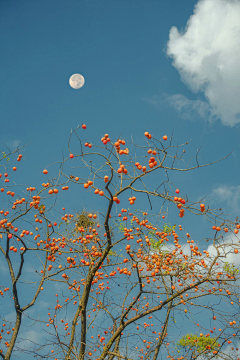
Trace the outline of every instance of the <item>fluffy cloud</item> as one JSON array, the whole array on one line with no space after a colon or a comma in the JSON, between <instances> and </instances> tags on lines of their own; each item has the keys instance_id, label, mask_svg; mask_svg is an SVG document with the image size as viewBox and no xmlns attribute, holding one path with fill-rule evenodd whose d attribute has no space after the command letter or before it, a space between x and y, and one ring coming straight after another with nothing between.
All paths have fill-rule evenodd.
<instances>
[{"instance_id":1,"label":"fluffy cloud","mask_svg":"<svg viewBox=\"0 0 240 360\"><path fill-rule=\"evenodd\" d=\"M228 210L231 209L231 211L235 213L235 214L239 212L240 208L239 204L240 196L240 186L228 186L222 185L215 188L212 192L212 198L213 196L215 202L220 203L222 204L223 208L229 207L228 208Z\"/></svg>"},{"instance_id":2,"label":"fluffy cloud","mask_svg":"<svg viewBox=\"0 0 240 360\"><path fill-rule=\"evenodd\" d=\"M175 100L175 107L183 110L185 105L188 113L190 108L204 115L209 111L208 120L219 117L224 125L233 126L240 122L240 41L240 0L200 0L195 6L193 15L189 19L184 31L179 32L174 25L170 30L166 51L166 55L173 58L173 65L179 72L182 80L194 93L203 92L208 102L191 101L178 94L169 99L170 101Z\"/></svg>"},{"instance_id":3,"label":"fluffy cloud","mask_svg":"<svg viewBox=\"0 0 240 360\"><path fill-rule=\"evenodd\" d=\"M238 267L240 264L240 260L239 255L234 253L233 251L235 248L239 248L239 241L237 237L233 234L234 235L230 235L224 239L225 240L218 244L220 245L219 250L221 256L226 256L223 258L221 258L223 262L229 262L227 263L233 264ZM214 246L212 244L210 245L209 245L207 250L209 253L211 259L216 256L217 256L217 252ZM209 263L211 263L211 260L209 260Z\"/></svg>"}]
</instances>

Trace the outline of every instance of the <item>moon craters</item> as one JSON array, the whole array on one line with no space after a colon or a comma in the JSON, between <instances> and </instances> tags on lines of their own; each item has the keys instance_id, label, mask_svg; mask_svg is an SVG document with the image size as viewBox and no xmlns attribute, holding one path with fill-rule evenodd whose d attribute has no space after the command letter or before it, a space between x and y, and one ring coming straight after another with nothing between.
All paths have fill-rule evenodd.
<instances>
[{"instance_id":1,"label":"moon craters","mask_svg":"<svg viewBox=\"0 0 240 360\"><path fill-rule=\"evenodd\" d=\"M69 82L70 86L74 89L79 89L84 86L85 81L84 77L80 74L76 73L77 74L74 74L70 77Z\"/></svg>"}]
</instances>

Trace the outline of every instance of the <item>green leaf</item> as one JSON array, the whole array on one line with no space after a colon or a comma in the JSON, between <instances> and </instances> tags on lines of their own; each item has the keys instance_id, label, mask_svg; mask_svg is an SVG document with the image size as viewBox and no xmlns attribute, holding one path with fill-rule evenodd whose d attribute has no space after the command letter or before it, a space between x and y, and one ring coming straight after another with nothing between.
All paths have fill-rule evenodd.
<instances>
[{"instance_id":1,"label":"green leaf","mask_svg":"<svg viewBox=\"0 0 240 360\"><path fill-rule=\"evenodd\" d=\"M163 231L167 233L169 233L173 231L176 227L176 224L172 226L171 226L170 222L168 226L166 223L163 227Z\"/></svg>"},{"instance_id":2,"label":"green leaf","mask_svg":"<svg viewBox=\"0 0 240 360\"><path fill-rule=\"evenodd\" d=\"M117 252L110 250L109 253L110 256L116 256L114 257L118 256L122 257L122 255L117 254Z\"/></svg>"},{"instance_id":3,"label":"green leaf","mask_svg":"<svg viewBox=\"0 0 240 360\"><path fill-rule=\"evenodd\" d=\"M177 343L177 345L176 350L177 348L179 352L181 348L185 349L189 347L193 352L197 351L198 352L205 352L205 357L208 358L208 356L212 357L212 351L218 349L218 347L219 343L217 342L216 337L210 338L212 337L199 336L196 334L187 334L181 338Z\"/></svg>"},{"instance_id":4,"label":"green leaf","mask_svg":"<svg viewBox=\"0 0 240 360\"><path fill-rule=\"evenodd\" d=\"M234 264L230 264L227 262L225 262L223 268L227 273L233 276L234 276L239 273L239 270L235 268L235 265Z\"/></svg>"}]
</instances>

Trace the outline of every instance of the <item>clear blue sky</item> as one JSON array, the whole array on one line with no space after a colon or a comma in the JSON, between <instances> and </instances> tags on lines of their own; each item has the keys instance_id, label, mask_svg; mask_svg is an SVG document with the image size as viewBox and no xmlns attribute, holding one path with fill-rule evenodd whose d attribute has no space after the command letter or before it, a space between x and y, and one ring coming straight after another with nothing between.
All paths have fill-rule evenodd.
<instances>
[{"instance_id":1,"label":"clear blue sky","mask_svg":"<svg viewBox=\"0 0 240 360\"><path fill-rule=\"evenodd\" d=\"M214 0L187 0L183 1L175 0L162 1L156 0L114 0L28 1L0 0L0 23L1 45L0 70L0 118L1 130L0 135L1 151L6 151L5 144L13 151L17 144L24 145L32 141L23 153L23 160L18 166L19 181L33 187L46 180L41 171L48 165L62 159L62 152L68 157L67 143L70 131L83 123L87 124L86 141L101 144L100 138L107 132L114 141L121 134L128 141L132 134L135 141L142 141L144 131L148 131L156 137L170 136L174 129L174 144L192 140L187 150L193 157L201 146L200 162L205 163L219 159L235 149L228 159L211 167L184 175L181 179L174 178L176 185L197 200L208 193L218 206L224 207L229 214L238 215L240 188L239 182L240 172L239 166L240 80L240 36L240 6L238 1ZM74 90L68 85L69 77L76 72L82 74L86 82L80 90ZM63 199L70 208L78 205L78 199ZM86 202L85 193L81 193L81 202ZM177 222L175 214L169 221Z\"/></svg>"}]
</instances>

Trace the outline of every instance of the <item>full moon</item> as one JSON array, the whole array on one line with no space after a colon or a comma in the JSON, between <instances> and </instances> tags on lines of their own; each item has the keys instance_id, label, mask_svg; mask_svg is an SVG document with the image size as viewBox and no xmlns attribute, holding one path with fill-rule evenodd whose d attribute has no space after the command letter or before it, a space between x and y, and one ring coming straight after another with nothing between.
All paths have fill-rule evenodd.
<instances>
[{"instance_id":1,"label":"full moon","mask_svg":"<svg viewBox=\"0 0 240 360\"><path fill-rule=\"evenodd\" d=\"M85 81L84 77L80 74L74 74L70 77L69 82L70 86L75 89L79 89L79 88L83 87L83 86L85 82Z\"/></svg>"}]
</instances>

